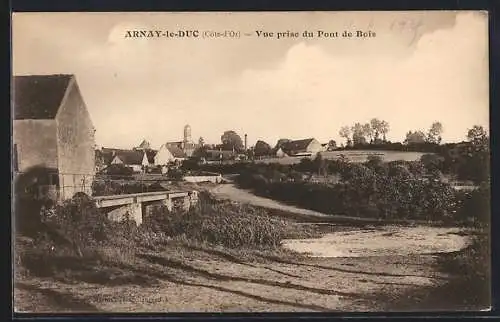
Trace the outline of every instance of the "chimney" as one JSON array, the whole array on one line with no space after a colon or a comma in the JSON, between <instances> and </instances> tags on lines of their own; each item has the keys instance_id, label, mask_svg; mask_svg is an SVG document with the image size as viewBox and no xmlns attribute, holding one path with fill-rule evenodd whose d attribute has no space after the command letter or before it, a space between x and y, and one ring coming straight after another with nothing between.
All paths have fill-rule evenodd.
<instances>
[{"instance_id":1,"label":"chimney","mask_svg":"<svg viewBox=\"0 0 500 322\"><path fill-rule=\"evenodd\" d=\"M245 134L244 137L244 146L246 152L247 150L247 134Z\"/></svg>"}]
</instances>

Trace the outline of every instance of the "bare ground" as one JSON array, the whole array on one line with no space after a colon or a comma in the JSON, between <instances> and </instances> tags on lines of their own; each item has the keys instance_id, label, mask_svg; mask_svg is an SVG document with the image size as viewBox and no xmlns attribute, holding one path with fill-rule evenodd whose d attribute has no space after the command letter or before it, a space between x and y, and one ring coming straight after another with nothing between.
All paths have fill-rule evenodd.
<instances>
[{"instance_id":1,"label":"bare ground","mask_svg":"<svg viewBox=\"0 0 500 322\"><path fill-rule=\"evenodd\" d=\"M322 311L374 311L381 310L401 295L424 286L438 286L446 282L448 277L435 271L435 256L388 256L353 258L322 258L315 259L290 256L277 256L264 252L256 253L244 260L236 254L220 249L188 246L184 245L165 249L157 252L139 252L132 261L114 263L114 274L105 278L92 280L76 273L71 278L49 277L24 277L17 280L15 286L15 311L58 312L85 312L92 311L115 312L190 312Z\"/></svg>"}]
</instances>

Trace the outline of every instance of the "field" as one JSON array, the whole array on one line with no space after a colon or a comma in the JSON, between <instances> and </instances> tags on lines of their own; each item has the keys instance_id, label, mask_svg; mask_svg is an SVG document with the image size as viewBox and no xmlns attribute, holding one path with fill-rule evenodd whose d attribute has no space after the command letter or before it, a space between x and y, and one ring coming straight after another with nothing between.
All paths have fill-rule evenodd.
<instances>
[{"instance_id":1,"label":"field","mask_svg":"<svg viewBox=\"0 0 500 322\"><path fill-rule=\"evenodd\" d=\"M373 155L380 156L383 160L387 162L403 160L404 161L416 161L420 160L421 156L428 153L418 152L390 151L376 150L378 151L362 150L344 150L338 151L321 152L322 157L333 160L339 158L343 154L349 161L357 163L367 162L368 156ZM285 157L283 158L275 158L256 160L257 163L269 163L292 164L299 163L303 157Z\"/></svg>"}]
</instances>

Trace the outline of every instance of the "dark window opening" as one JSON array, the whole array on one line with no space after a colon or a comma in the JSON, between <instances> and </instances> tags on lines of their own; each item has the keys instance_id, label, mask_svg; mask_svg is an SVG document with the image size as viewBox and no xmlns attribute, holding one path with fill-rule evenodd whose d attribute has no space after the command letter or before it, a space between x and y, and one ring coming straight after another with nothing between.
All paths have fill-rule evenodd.
<instances>
[{"instance_id":1,"label":"dark window opening","mask_svg":"<svg viewBox=\"0 0 500 322\"><path fill-rule=\"evenodd\" d=\"M59 184L59 175L57 174L51 174L49 179L50 185L54 185L58 186Z\"/></svg>"}]
</instances>

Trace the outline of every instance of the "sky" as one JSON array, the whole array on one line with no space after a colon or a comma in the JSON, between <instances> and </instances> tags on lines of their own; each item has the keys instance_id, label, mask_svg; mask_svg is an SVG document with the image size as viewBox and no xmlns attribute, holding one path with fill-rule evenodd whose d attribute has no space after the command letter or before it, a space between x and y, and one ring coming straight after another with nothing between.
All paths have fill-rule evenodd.
<instances>
[{"instance_id":1,"label":"sky","mask_svg":"<svg viewBox=\"0 0 500 322\"><path fill-rule=\"evenodd\" d=\"M133 148L146 138L155 149L167 141L181 140L184 124L190 124L195 142L201 135L206 143L220 143L220 137L225 130L234 130L242 137L247 133L249 146L262 139L273 146L279 138L299 139L313 137L324 143L332 139L340 143L339 129L344 125L367 122L374 117L388 121L390 128L387 139L401 142L409 130L427 130L434 121L443 123L443 142L463 141L469 128L477 124L488 128L489 120L488 34L487 12L416 11L411 12L328 12L262 13L14 13L12 29L13 75L74 74L95 127L97 145L108 147ZM242 36L238 39L125 38L126 30L238 30ZM260 38L255 35L257 30L273 32L334 31L373 31L377 36L368 38Z\"/></svg>"}]
</instances>

